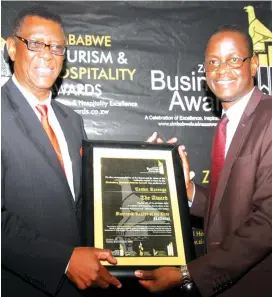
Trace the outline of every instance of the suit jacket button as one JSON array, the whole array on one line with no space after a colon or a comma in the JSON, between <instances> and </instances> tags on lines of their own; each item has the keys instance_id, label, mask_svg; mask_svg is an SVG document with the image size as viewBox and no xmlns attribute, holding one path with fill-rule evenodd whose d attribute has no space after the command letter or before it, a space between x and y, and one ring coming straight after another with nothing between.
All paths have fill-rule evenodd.
<instances>
[{"instance_id":1,"label":"suit jacket button","mask_svg":"<svg viewBox=\"0 0 272 297\"><path fill-rule=\"evenodd\" d=\"M219 245L221 243L217 241L213 241L215 242L210 242L209 244L210 246Z\"/></svg>"}]
</instances>

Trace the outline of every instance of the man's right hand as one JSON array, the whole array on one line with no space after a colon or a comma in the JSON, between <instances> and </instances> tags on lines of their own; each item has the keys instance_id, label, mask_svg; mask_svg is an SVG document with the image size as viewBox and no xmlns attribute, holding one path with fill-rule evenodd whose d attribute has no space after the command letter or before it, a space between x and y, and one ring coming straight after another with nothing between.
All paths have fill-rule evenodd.
<instances>
[{"instance_id":1,"label":"man's right hand","mask_svg":"<svg viewBox=\"0 0 272 297\"><path fill-rule=\"evenodd\" d=\"M78 247L74 249L74 250L70 259L68 268L66 274L69 279L80 289L85 289L91 286L98 286L102 288L107 288L110 284L118 288L122 286L119 280L110 274L106 268L100 263L100 260L104 260L111 264L117 264L117 260L113 257L111 251L109 250L90 247Z\"/></svg>"},{"instance_id":2,"label":"man's right hand","mask_svg":"<svg viewBox=\"0 0 272 297\"><path fill-rule=\"evenodd\" d=\"M155 132L145 141L151 143L156 143L161 144L165 142L159 137L158 138L158 134L159 133ZM175 137L172 138L167 140L166 143L171 144L176 144L177 140L177 138Z\"/></svg>"}]
</instances>

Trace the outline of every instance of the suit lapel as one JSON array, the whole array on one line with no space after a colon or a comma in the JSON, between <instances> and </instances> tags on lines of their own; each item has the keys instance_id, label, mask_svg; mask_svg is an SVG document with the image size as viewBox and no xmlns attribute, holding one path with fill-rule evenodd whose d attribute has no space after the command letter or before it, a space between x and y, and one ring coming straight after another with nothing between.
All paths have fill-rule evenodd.
<instances>
[{"instance_id":1,"label":"suit lapel","mask_svg":"<svg viewBox=\"0 0 272 297\"><path fill-rule=\"evenodd\" d=\"M42 126L39 120L30 106L24 97L11 80L6 84L10 91L10 95L8 96L8 100L9 100L14 113L14 119L17 123L18 126L34 145L47 161L48 163L63 181L67 183L66 177L63 171L59 162L56 154L49 139Z\"/></svg>"},{"instance_id":2,"label":"suit lapel","mask_svg":"<svg viewBox=\"0 0 272 297\"><path fill-rule=\"evenodd\" d=\"M232 140L230 147L225 160L223 169L222 170L216 191L213 206L210 214L209 227L212 224L217 212L221 202L228 180L233 164L238 154L242 143L243 143L246 130L251 118L250 117L258 105L263 94L256 88L255 88L243 114L237 128Z\"/></svg>"},{"instance_id":3,"label":"suit lapel","mask_svg":"<svg viewBox=\"0 0 272 297\"><path fill-rule=\"evenodd\" d=\"M64 136L66 140L68 149L72 164L73 176L74 188L75 194L75 198L76 202L77 202L79 195L80 189L81 171L81 159L79 150L77 142L74 140L78 138L74 136L76 135L76 133L69 117L68 116L55 101L56 100L52 100L52 107L58 120L63 132Z\"/></svg>"}]
</instances>

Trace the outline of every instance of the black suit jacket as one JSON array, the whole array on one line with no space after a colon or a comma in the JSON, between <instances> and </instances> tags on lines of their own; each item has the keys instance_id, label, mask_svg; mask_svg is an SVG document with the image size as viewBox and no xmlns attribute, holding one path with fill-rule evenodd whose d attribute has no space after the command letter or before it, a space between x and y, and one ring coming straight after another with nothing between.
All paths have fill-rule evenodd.
<instances>
[{"instance_id":1,"label":"black suit jacket","mask_svg":"<svg viewBox=\"0 0 272 297\"><path fill-rule=\"evenodd\" d=\"M81 201L80 196L81 158L80 151L83 138L86 138L81 117L69 108L52 99L52 106L60 124L67 142L72 164L76 200L73 199L67 180L52 146L37 117L24 97L10 79L2 88L2 152L2 288L3 296L23 296L34 297L53 295L69 297L80 296L80 293L64 274L66 268L74 247L80 245L80 239L79 226Z\"/></svg>"}]
</instances>

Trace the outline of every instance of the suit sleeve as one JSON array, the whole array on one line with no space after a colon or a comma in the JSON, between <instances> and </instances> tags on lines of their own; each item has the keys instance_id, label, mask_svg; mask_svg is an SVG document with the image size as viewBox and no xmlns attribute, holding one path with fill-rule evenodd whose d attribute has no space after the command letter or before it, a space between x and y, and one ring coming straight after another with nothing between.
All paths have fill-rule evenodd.
<instances>
[{"instance_id":1,"label":"suit sleeve","mask_svg":"<svg viewBox=\"0 0 272 297\"><path fill-rule=\"evenodd\" d=\"M209 193L207 189L195 184L195 196L192 205L190 209L190 214L196 216L204 218L206 210Z\"/></svg>"},{"instance_id":2,"label":"suit sleeve","mask_svg":"<svg viewBox=\"0 0 272 297\"><path fill-rule=\"evenodd\" d=\"M252 210L243 223L234 233L230 234L225 239L215 251L209 254L203 256L188 264L188 268L196 285L201 293L204 297L213 295L215 293L214 289L216 280L221 280L227 287L238 280L260 262L270 255L272 251L272 133L272 121L270 121L265 132L262 144L260 158L258 162L256 173L256 186L252 198Z\"/></svg>"},{"instance_id":3,"label":"suit sleeve","mask_svg":"<svg viewBox=\"0 0 272 297\"><path fill-rule=\"evenodd\" d=\"M17 215L11 212L7 209L4 195L5 177L5 171L6 169L2 161L1 165L2 169L1 183L2 187L1 205L2 257L2 266L3 266L40 289L52 295L56 294L62 283L64 275L64 270L73 251L73 247L62 244L58 242L54 242L44 237L36 231L34 226L30 226Z\"/></svg>"}]
</instances>

